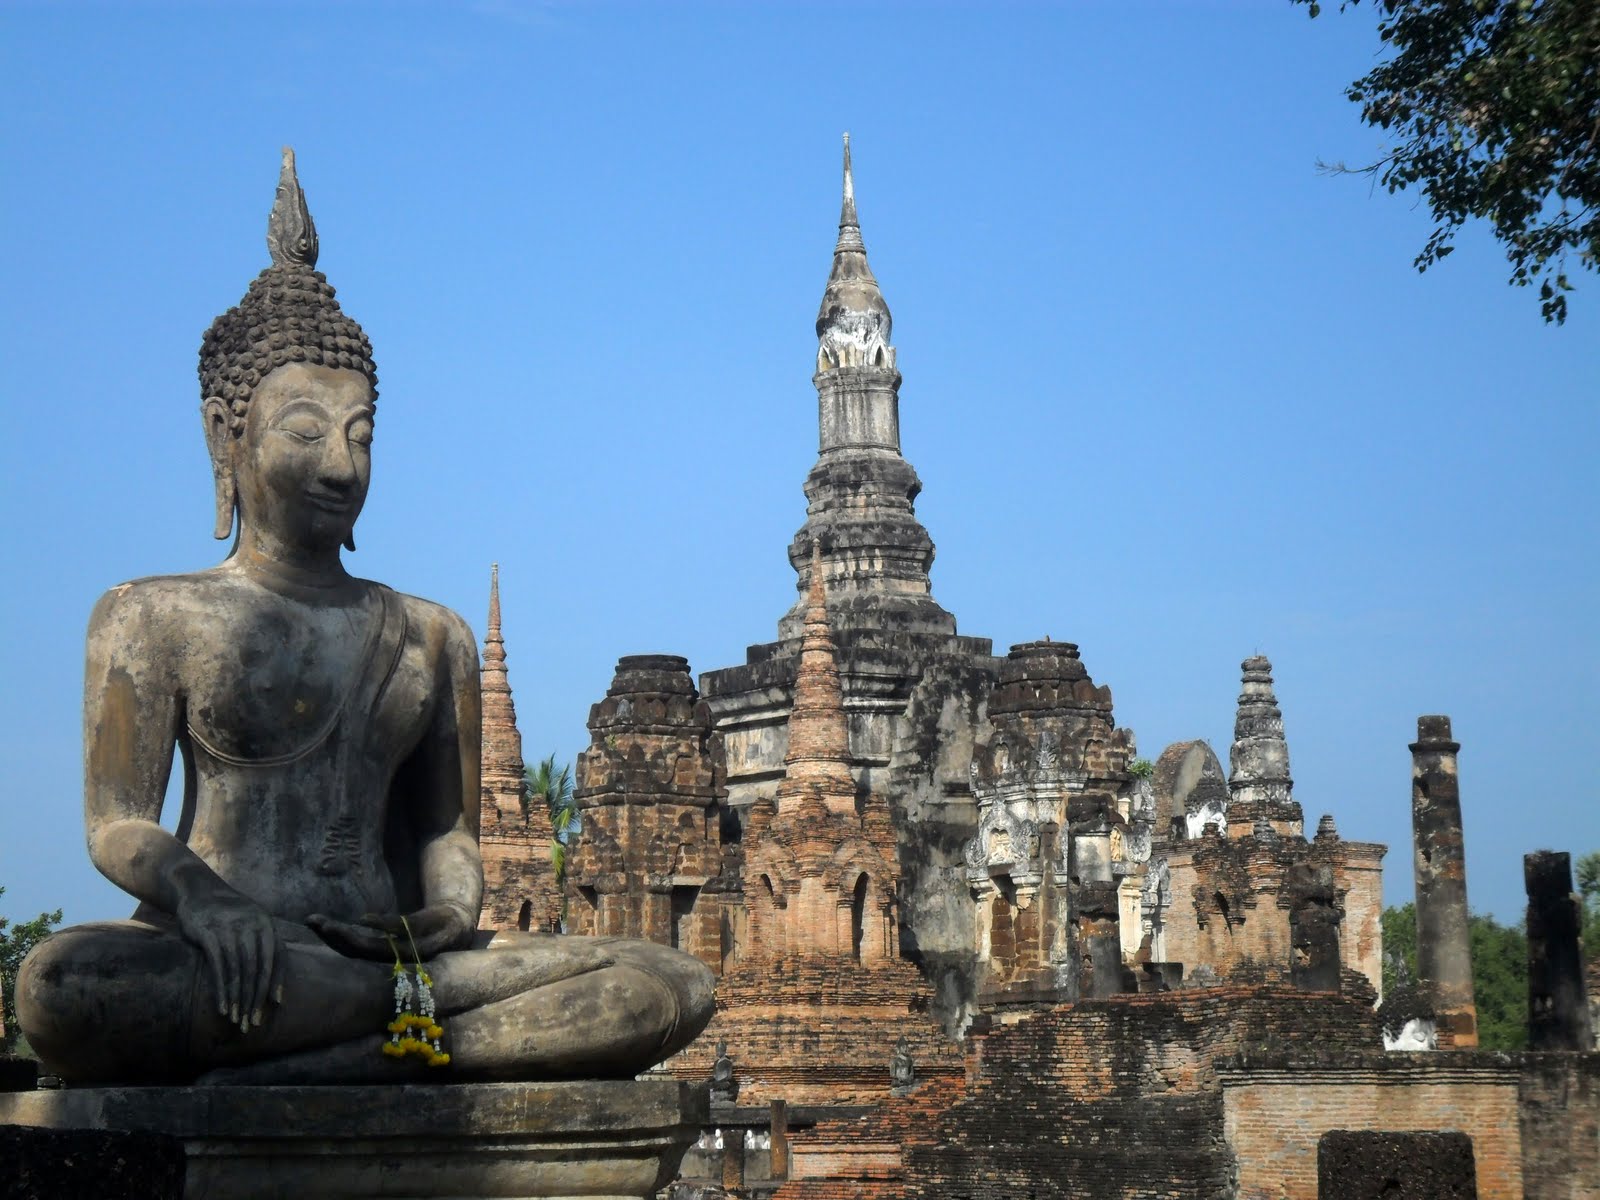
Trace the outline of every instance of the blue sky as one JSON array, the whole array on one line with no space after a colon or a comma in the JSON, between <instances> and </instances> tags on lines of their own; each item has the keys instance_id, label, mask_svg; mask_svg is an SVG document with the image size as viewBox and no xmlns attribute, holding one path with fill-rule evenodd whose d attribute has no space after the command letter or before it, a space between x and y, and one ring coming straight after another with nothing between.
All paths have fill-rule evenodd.
<instances>
[{"instance_id":1,"label":"blue sky","mask_svg":"<svg viewBox=\"0 0 1600 1200\"><path fill-rule=\"evenodd\" d=\"M130 904L94 873L81 846L80 729L82 630L95 597L120 580L217 562L193 364L202 331L260 270L280 144L295 145L331 283L374 341L382 383L372 489L351 569L461 609L481 632L490 562L501 562L511 673L528 754L574 756L619 654L676 651L700 671L741 661L745 645L770 639L795 587L784 549L805 516L801 484L816 454L813 323L836 230L840 131L852 131L860 212L871 261L896 318L904 448L926 485L917 510L938 545L933 591L969 635L1073 640L1150 758L1171 740L1205 736L1226 758L1241 659L1259 650L1274 660L1297 788L1310 820L1332 811L1346 837L1388 842L1387 900L1410 899L1408 746L1419 713L1449 712L1459 737L1472 904L1509 920L1520 916L1522 852L1600 847L1592 756L1600 716L1596 478L1600 279L1583 274L1566 328L1547 328L1487 237L1469 229L1451 260L1420 278L1409 265L1429 229L1426 210L1315 165L1370 160L1380 145L1341 90L1372 63L1377 42L1366 10L1311 21L1284 0L1037 4L513 4L7 4L0 14L4 374L0 477L6 787L0 911L15 918L60 905L71 921L125 915Z\"/></svg>"}]
</instances>

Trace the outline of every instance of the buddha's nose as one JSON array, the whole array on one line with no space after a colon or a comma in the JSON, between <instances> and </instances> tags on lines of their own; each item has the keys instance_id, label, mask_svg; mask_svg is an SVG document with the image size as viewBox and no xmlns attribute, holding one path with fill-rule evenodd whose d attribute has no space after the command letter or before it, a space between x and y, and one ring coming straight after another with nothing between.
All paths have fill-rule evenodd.
<instances>
[{"instance_id":1,"label":"buddha's nose","mask_svg":"<svg viewBox=\"0 0 1600 1200\"><path fill-rule=\"evenodd\" d=\"M324 452L319 463L318 482L330 488L347 490L355 484L358 477L351 445L346 437L331 436L324 439Z\"/></svg>"}]
</instances>

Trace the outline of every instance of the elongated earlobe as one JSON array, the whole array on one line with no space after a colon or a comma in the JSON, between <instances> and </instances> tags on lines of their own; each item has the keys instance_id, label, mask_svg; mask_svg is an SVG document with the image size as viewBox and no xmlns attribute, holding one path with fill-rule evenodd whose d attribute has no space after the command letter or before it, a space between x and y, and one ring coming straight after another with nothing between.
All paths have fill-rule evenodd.
<instances>
[{"instance_id":1,"label":"elongated earlobe","mask_svg":"<svg viewBox=\"0 0 1600 1200\"><path fill-rule=\"evenodd\" d=\"M352 552L356 551L356 545L352 531L344 540L343 544L346 549Z\"/></svg>"},{"instance_id":2,"label":"elongated earlobe","mask_svg":"<svg viewBox=\"0 0 1600 1200\"><path fill-rule=\"evenodd\" d=\"M201 404L205 435L213 469L215 505L214 538L225 541L233 534L237 505L237 491L233 468L229 411L227 406L219 397L209 397Z\"/></svg>"}]
</instances>

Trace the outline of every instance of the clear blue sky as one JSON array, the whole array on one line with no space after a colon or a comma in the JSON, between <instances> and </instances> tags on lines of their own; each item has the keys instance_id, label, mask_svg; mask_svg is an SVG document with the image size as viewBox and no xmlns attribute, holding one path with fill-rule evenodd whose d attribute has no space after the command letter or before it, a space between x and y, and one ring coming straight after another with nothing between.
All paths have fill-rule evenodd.
<instances>
[{"instance_id":1,"label":"clear blue sky","mask_svg":"<svg viewBox=\"0 0 1600 1200\"><path fill-rule=\"evenodd\" d=\"M1523 851L1600 847L1597 490L1600 277L1583 275L1566 328L1544 327L1531 293L1509 289L1499 249L1473 230L1445 265L1421 278L1409 266L1429 227L1413 200L1316 173L1316 160L1368 160L1379 144L1341 94L1378 46L1367 10L1312 21L1285 0L1067 4L518 4L7 4L0 13L4 252L3 328L4 808L0 912L19 918L61 904L70 921L124 915L130 906L86 862L80 819L80 647L90 605L117 581L217 562L194 365L201 332L265 264L264 228L282 143L296 146L331 283L374 341L382 380L374 481L352 569L462 610L481 632L490 562L501 562L511 671L528 754L576 755L619 654L683 652L699 671L740 661L746 644L770 639L795 586L784 549L805 515L801 484L816 454L813 322L836 230L840 131L852 131L864 237L896 321L905 451L926 484L918 511L938 545L934 593L974 636L1072 640L1149 757L1175 739L1204 736L1226 757L1241 658L1260 650L1275 662L1297 787L1310 819L1331 810L1345 836L1389 842L1387 899L1410 899L1409 751L1418 713L1451 713L1459 740L1473 906L1518 918Z\"/></svg>"}]
</instances>

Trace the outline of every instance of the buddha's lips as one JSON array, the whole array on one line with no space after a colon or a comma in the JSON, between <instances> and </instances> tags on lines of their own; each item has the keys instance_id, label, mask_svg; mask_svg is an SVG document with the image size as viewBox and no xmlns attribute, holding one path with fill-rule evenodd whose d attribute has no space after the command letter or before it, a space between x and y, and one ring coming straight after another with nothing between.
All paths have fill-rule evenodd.
<instances>
[{"instance_id":1,"label":"buddha's lips","mask_svg":"<svg viewBox=\"0 0 1600 1200\"><path fill-rule=\"evenodd\" d=\"M314 505L327 511L341 513L349 511L353 505L352 497L309 491L305 493L308 500Z\"/></svg>"}]
</instances>

